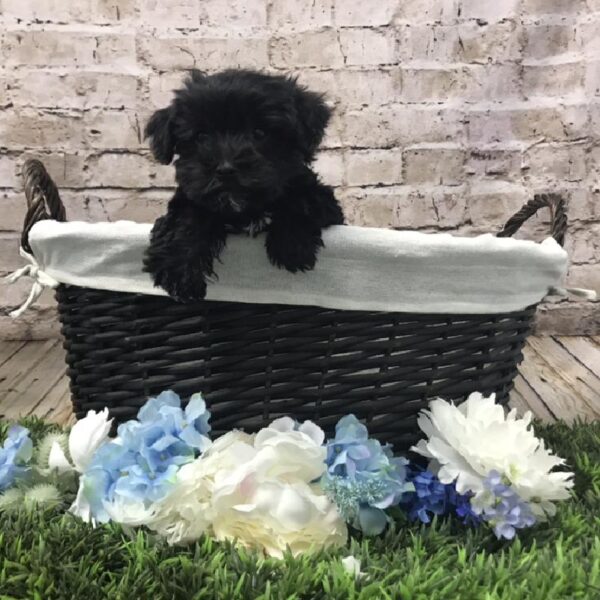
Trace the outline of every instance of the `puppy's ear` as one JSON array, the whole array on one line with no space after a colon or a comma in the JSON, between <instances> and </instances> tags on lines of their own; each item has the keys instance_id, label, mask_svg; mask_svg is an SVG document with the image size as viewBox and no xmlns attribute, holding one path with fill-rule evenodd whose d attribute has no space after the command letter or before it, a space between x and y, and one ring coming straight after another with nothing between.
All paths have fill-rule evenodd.
<instances>
[{"instance_id":1,"label":"puppy's ear","mask_svg":"<svg viewBox=\"0 0 600 600\"><path fill-rule=\"evenodd\" d=\"M150 147L153 155L161 164L170 164L173 158L175 150L175 140L172 129L172 108L168 107L159 110L154 113L148 122L145 128L145 137L150 139Z\"/></svg>"},{"instance_id":2,"label":"puppy's ear","mask_svg":"<svg viewBox=\"0 0 600 600\"><path fill-rule=\"evenodd\" d=\"M331 116L331 111L324 101L323 95L310 91L298 86L295 99L299 122L299 129L300 139L306 160L311 161L324 135L325 129Z\"/></svg>"}]
</instances>

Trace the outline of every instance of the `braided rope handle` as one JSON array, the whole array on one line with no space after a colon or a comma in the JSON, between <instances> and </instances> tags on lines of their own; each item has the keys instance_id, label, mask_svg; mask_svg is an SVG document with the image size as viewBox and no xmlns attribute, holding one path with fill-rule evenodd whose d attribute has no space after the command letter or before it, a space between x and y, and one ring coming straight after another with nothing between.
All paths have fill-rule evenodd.
<instances>
[{"instance_id":1,"label":"braided rope handle","mask_svg":"<svg viewBox=\"0 0 600 600\"><path fill-rule=\"evenodd\" d=\"M34 224L41 220L50 219L60 221L66 221L66 212L57 188L55 184L40 161L35 159L28 159L24 164L22 171L24 182L24 188L27 204L27 209L21 239L21 247L31 254L31 249L28 238L30 231Z\"/></svg>"},{"instance_id":2,"label":"braided rope handle","mask_svg":"<svg viewBox=\"0 0 600 600\"><path fill-rule=\"evenodd\" d=\"M541 208L546 207L550 209L551 217L551 235L561 246L564 245L564 240L567 227L566 202L563 197L558 194L552 193L547 193L543 194L536 194L533 199L529 201L516 213L508 220L501 231L497 233L497 237L510 237L520 228L523 223L536 213Z\"/></svg>"}]
</instances>

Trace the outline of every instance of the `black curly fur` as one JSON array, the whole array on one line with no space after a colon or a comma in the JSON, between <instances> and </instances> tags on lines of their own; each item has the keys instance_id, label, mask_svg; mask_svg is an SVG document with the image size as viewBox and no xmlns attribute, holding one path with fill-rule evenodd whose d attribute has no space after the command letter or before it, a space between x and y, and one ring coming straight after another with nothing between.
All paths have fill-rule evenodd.
<instances>
[{"instance_id":1,"label":"black curly fur","mask_svg":"<svg viewBox=\"0 0 600 600\"><path fill-rule=\"evenodd\" d=\"M169 107L156 111L148 122L145 132L155 159L167 165L175 158L177 190L168 207L167 214L156 221L145 258L145 270L152 274L155 283L180 301L191 301L205 297L207 280L214 276L213 265L225 245L228 232L266 226L266 250L272 264L293 272L310 270L315 266L318 250L323 245L321 234L323 228L343 222L343 214L331 188L321 183L310 167L331 114L321 96L298 85L293 78L243 70L229 70L209 76L193 70Z\"/></svg>"}]
</instances>

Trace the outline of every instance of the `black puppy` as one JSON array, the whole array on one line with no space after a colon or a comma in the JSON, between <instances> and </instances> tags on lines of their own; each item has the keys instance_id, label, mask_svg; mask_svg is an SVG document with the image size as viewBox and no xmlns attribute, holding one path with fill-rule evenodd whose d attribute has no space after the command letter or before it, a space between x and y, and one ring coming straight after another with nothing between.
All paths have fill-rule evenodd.
<instances>
[{"instance_id":1,"label":"black puppy","mask_svg":"<svg viewBox=\"0 0 600 600\"><path fill-rule=\"evenodd\" d=\"M167 214L156 221L151 234L151 243L145 257L145 270L152 274L155 285L162 287L173 297L184 302L205 297L207 278L214 276L213 263L225 245L227 233L233 231L266 231L266 250L272 264L293 272L309 270L314 267L319 248L323 245L321 232L324 227L343 223L343 215L330 187L323 185L309 166L322 139L330 113L321 96L301 87L292 78L242 70L227 70L210 76L194 70L169 106L154 113L146 126L145 135L150 138L153 155L162 163L169 164L175 156L177 189L169 204Z\"/></svg>"}]
</instances>

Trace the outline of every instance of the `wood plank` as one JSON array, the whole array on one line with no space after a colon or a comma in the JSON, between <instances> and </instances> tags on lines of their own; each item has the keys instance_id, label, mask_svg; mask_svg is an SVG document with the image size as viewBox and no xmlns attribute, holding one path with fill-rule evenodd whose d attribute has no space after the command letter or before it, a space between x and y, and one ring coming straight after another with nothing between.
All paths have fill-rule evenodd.
<instances>
[{"instance_id":1,"label":"wood plank","mask_svg":"<svg viewBox=\"0 0 600 600\"><path fill-rule=\"evenodd\" d=\"M577 391L581 391L581 395L586 398L590 397L591 405L596 407L600 412L600 376L573 357L573 355L557 342L551 338L534 338L530 341L532 346L549 364L557 369L557 375L564 379Z\"/></svg>"},{"instance_id":2,"label":"wood plank","mask_svg":"<svg viewBox=\"0 0 600 600\"><path fill-rule=\"evenodd\" d=\"M68 377L64 374L60 379L46 394L41 400L37 406L35 406L31 413L43 419L50 419L54 413L58 411L65 403L70 406L71 400Z\"/></svg>"},{"instance_id":3,"label":"wood plank","mask_svg":"<svg viewBox=\"0 0 600 600\"><path fill-rule=\"evenodd\" d=\"M589 336L587 339L591 341L595 344L600 347L600 335L598 336Z\"/></svg>"},{"instance_id":4,"label":"wood plank","mask_svg":"<svg viewBox=\"0 0 600 600\"><path fill-rule=\"evenodd\" d=\"M26 342L20 341L2 341L0 344L0 367L4 364L15 354L21 349L22 349Z\"/></svg>"},{"instance_id":5,"label":"wood plank","mask_svg":"<svg viewBox=\"0 0 600 600\"><path fill-rule=\"evenodd\" d=\"M8 419L14 419L31 414L43 398L56 384L64 374L66 370L64 351L60 344L55 344L45 354L39 362L22 377L13 382L0 401L0 415Z\"/></svg>"},{"instance_id":6,"label":"wood plank","mask_svg":"<svg viewBox=\"0 0 600 600\"><path fill-rule=\"evenodd\" d=\"M600 346L596 344L589 338L578 336L557 336L553 338L577 360L596 376L600 376Z\"/></svg>"},{"instance_id":7,"label":"wood plank","mask_svg":"<svg viewBox=\"0 0 600 600\"><path fill-rule=\"evenodd\" d=\"M58 344L58 340L49 340L45 342L31 342L26 344L3 365L0 371L0 404L6 395L18 385L20 381L27 378L50 351Z\"/></svg>"},{"instance_id":8,"label":"wood plank","mask_svg":"<svg viewBox=\"0 0 600 600\"><path fill-rule=\"evenodd\" d=\"M516 409L519 416L523 416L530 408L529 407L523 398L518 392L517 390L513 388L510 393L509 398L508 407L511 409Z\"/></svg>"},{"instance_id":9,"label":"wood plank","mask_svg":"<svg viewBox=\"0 0 600 600\"><path fill-rule=\"evenodd\" d=\"M528 383L520 373L515 379L514 383L514 387L511 393L511 405L517 408L519 414L523 415L528 409L539 419L543 422L547 423L556 422L556 417L532 387Z\"/></svg>"},{"instance_id":10,"label":"wood plank","mask_svg":"<svg viewBox=\"0 0 600 600\"><path fill-rule=\"evenodd\" d=\"M550 338L537 338L531 337L523 352L525 360L521 365L521 373L527 382L557 418L570 422L579 417L583 420L592 420L600 418L600 404L599 389L593 390L585 382L592 374L573 359L573 357L556 342Z\"/></svg>"},{"instance_id":11,"label":"wood plank","mask_svg":"<svg viewBox=\"0 0 600 600\"><path fill-rule=\"evenodd\" d=\"M71 395L68 385L68 379L64 376L54 388L54 398L48 397L44 400L53 401L52 405L48 402L43 409L41 404L37 407L36 412L41 417L44 410L43 418L49 422L56 423L62 426L72 425L75 421L75 417L72 411Z\"/></svg>"}]
</instances>

